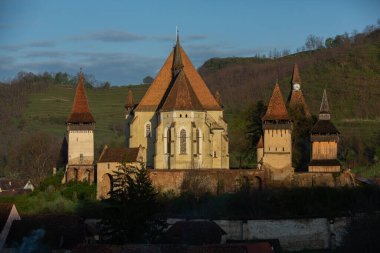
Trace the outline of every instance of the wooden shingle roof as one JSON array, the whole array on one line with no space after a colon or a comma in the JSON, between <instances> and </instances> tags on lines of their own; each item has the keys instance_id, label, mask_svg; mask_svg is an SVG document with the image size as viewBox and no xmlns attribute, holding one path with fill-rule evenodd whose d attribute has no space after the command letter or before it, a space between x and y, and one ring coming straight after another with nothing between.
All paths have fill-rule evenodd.
<instances>
[{"instance_id":1,"label":"wooden shingle roof","mask_svg":"<svg viewBox=\"0 0 380 253\"><path fill-rule=\"evenodd\" d=\"M159 105L163 104L162 101L169 87L172 82L173 76L172 68L173 64L174 53L174 49L169 56L156 77L137 107L136 107L135 111L155 111L159 109ZM195 95L198 99L204 110L222 110L222 109L191 62L189 58L186 54L184 50L180 46L180 54L183 66L183 70Z\"/></svg>"},{"instance_id":2,"label":"wooden shingle roof","mask_svg":"<svg viewBox=\"0 0 380 253\"><path fill-rule=\"evenodd\" d=\"M84 78L82 73L81 72L78 82L72 110L68 118L67 123L95 123L95 121L90 111L87 97L84 85Z\"/></svg>"},{"instance_id":3,"label":"wooden shingle roof","mask_svg":"<svg viewBox=\"0 0 380 253\"><path fill-rule=\"evenodd\" d=\"M290 119L288 113L282 94L278 83L276 83L271 97L268 106L266 113L262 119L263 120L288 120Z\"/></svg>"}]
</instances>

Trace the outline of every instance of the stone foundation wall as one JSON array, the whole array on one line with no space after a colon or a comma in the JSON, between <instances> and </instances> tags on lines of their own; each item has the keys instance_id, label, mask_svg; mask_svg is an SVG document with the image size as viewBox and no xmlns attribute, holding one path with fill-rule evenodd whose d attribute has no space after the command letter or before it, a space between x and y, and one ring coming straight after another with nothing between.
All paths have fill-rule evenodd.
<instances>
[{"instance_id":1,"label":"stone foundation wall","mask_svg":"<svg viewBox=\"0 0 380 253\"><path fill-rule=\"evenodd\" d=\"M68 165L66 169L65 178L66 182L73 181L88 181L91 183L95 182L95 173L94 166L92 165Z\"/></svg>"},{"instance_id":2,"label":"stone foundation wall","mask_svg":"<svg viewBox=\"0 0 380 253\"><path fill-rule=\"evenodd\" d=\"M249 187L258 189L272 187L312 187L321 186L334 187L355 186L353 179L352 174L348 173L295 173L290 170L278 172L271 169L262 169L264 170L250 169L246 170L242 169L235 170L215 169L203 169L197 170L150 170L150 176L155 187L162 191L166 191L171 190L175 192L180 191L185 180L195 180L200 183L207 185L209 191L213 193L234 192L244 185ZM283 175L280 181L277 174Z\"/></svg>"},{"instance_id":3,"label":"stone foundation wall","mask_svg":"<svg viewBox=\"0 0 380 253\"><path fill-rule=\"evenodd\" d=\"M149 172L154 186L162 191L167 191L171 190L178 193L180 191L184 181L193 180L208 187L210 192L214 193L233 192L235 191L244 185L248 185L252 188L266 188L265 184L267 175L264 170L237 170L215 169L201 169L197 170L153 170Z\"/></svg>"}]
</instances>

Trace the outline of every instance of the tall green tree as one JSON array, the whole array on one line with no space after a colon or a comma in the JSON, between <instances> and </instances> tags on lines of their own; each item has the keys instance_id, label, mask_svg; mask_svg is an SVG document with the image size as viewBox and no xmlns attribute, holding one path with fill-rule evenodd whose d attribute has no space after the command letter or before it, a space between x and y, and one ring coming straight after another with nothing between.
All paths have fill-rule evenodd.
<instances>
[{"instance_id":1,"label":"tall green tree","mask_svg":"<svg viewBox=\"0 0 380 253\"><path fill-rule=\"evenodd\" d=\"M160 208L157 199L157 192L154 188L150 179L148 170L144 167L140 169L123 163L119 166L117 171L114 171L114 175L113 188L110 193L110 199L106 201L107 205L102 222L102 239L110 243L120 244L129 243L150 243L155 242L166 225L165 221L157 216Z\"/></svg>"}]
</instances>

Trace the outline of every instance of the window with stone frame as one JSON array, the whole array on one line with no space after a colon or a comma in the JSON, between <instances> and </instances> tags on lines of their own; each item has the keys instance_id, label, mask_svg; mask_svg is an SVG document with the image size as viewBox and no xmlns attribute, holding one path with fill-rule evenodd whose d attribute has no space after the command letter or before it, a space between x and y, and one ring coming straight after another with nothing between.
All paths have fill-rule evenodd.
<instances>
[{"instance_id":1,"label":"window with stone frame","mask_svg":"<svg viewBox=\"0 0 380 253\"><path fill-rule=\"evenodd\" d=\"M151 124L149 123L147 123L145 127L145 137L149 138L150 136L151 138Z\"/></svg>"},{"instance_id":2,"label":"window with stone frame","mask_svg":"<svg viewBox=\"0 0 380 253\"><path fill-rule=\"evenodd\" d=\"M180 132L180 154L186 154L186 130L184 129L183 128Z\"/></svg>"}]
</instances>

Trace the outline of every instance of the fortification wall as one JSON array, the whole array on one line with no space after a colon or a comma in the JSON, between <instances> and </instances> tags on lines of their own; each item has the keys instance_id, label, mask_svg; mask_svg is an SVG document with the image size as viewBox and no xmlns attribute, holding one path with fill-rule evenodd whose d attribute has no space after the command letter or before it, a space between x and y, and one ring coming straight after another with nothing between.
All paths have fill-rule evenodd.
<instances>
[{"instance_id":1,"label":"fortification wall","mask_svg":"<svg viewBox=\"0 0 380 253\"><path fill-rule=\"evenodd\" d=\"M163 191L171 190L175 192L179 192L185 180L196 180L198 183L206 185L212 193L233 192L244 185L248 185L252 188L258 189L272 187L313 187L320 186L335 187L354 186L353 176L349 173L295 173L289 170L285 172L281 171L282 174L287 174L280 179L276 176L277 172L272 169L265 169L261 170L253 169L239 169L235 170L215 169L201 169L197 170L154 170L150 171L150 176L155 187Z\"/></svg>"}]
</instances>

